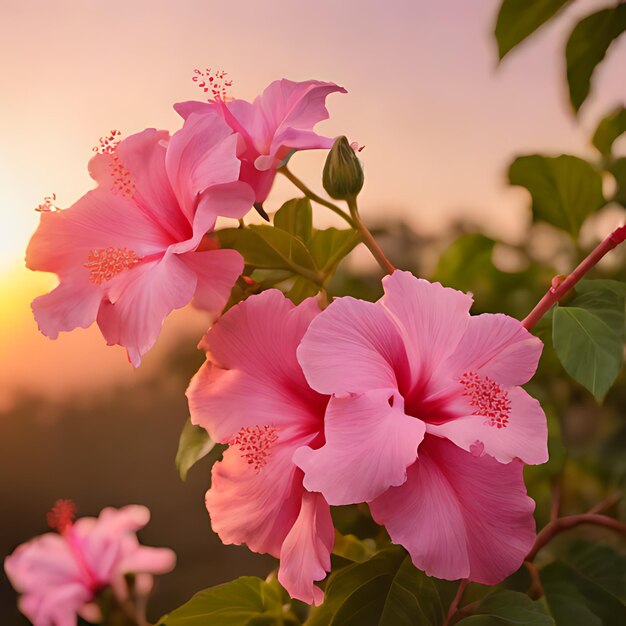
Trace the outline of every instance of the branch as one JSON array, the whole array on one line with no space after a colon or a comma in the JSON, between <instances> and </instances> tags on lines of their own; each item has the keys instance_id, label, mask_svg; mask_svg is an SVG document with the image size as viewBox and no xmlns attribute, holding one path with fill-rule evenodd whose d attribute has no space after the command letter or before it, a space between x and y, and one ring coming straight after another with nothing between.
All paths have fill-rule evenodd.
<instances>
[{"instance_id":1,"label":"branch","mask_svg":"<svg viewBox=\"0 0 626 626\"><path fill-rule=\"evenodd\" d=\"M588 272L610 251L626 239L626 226L622 226L617 228L596 247L566 278L561 281L556 277L551 287L529 314L521 323L525 328L530 329L549 311L551 307L566 295L584 276Z\"/></svg>"}]
</instances>

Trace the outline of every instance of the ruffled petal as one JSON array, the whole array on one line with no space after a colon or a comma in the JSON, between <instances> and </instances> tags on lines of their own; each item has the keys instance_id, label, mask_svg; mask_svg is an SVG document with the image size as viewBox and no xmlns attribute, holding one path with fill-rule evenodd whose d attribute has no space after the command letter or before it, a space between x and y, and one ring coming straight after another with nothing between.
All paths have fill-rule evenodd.
<instances>
[{"instance_id":1,"label":"ruffled petal","mask_svg":"<svg viewBox=\"0 0 626 626\"><path fill-rule=\"evenodd\" d=\"M232 445L225 451L222 461L213 464L211 486L206 495L206 504L211 520L212 528L219 536L223 543L239 545L245 543L251 550L279 557L282 545L299 515L302 493L302 473L292 462L293 448L306 443L310 438L303 438L302 434L290 429L277 429L277 439L265 439L265 447L261 436L257 443L267 454L247 455L245 446Z\"/></svg>"},{"instance_id":2,"label":"ruffled petal","mask_svg":"<svg viewBox=\"0 0 626 626\"><path fill-rule=\"evenodd\" d=\"M176 561L176 556L174 552L167 548L157 548L142 546L138 545L136 549L127 554L119 563L117 568L120 573L138 573L161 574L169 572L175 567Z\"/></svg>"},{"instance_id":3,"label":"ruffled petal","mask_svg":"<svg viewBox=\"0 0 626 626\"><path fill-rule=\"evenodd\" d=\"M29 269L56 273L61 277L78 272L89 275L89 269L85 267L90 251L112 248L131 250L138 258L164 251L171 242L171 237L135 204L127 199L97 188L87 193L70 208L58 212L42 213L39 227L31 239L26 252L26 264Z\"/></svg>"},{"instance_id":4,"label":"ruffled petal","mask_svg":"<svg viewBox=\"0 0 626 626\"><path fill-rule=\"evenodd\" d=\"M489 377L504 386L517 386L527 383L535 373L543 346L540 339L532 335L514 318L501 314L483 314L470 317L468 326L455 351L442 366L442 370L457 377L466 372L473 372Z\"/></svg>"},{"instance_id":5,"label":"ruffled petal","mask_svg":"<svg viewBox=\"0 0 626 626\"><path fill-rule=\"evenodd\" d=\"M405 349L397 329L392 321L379 305L347 297L343 297L334 301L311 325L298 349L298 359L311 386L321 393L360 393L375 389L401 388L408 384L410 373Z\"/></svg>"},{"instance_id":6,"label":"ruffled petal","mask_svg":"<svg viewBox=\"0 0 626 626\"><path fill-rule=\"evenodd\" d=\"M93 597L93 593L78 582L71 582L62 586L48 588L44 594L37 593L27 594L19 599L18 605L20 609L35 625L64 626L77 626L77 615L82 609Z\"/></svg>"},{"instance_id":7,"label":"ruffled petal","mask_svg":"<svg viewBox=\"0 0 626 626\"><path fill-rule=\"evenodd\" d=\"M469 312L472 302L471 297L456 290L442 287L439 283L432 283L415 277L409 272L396 270L393 274L383 279L385 294L380 301L385 310L391 315L402 335L405 344L415 386L427 384L437 367L454 352L465 332L470 319Z\"/></svg>"},{"instance_id":8,"label":"ruffled petal","mask_svg":"<svg viewBox=\"0 0 626 626\"><path fill-rule=\"evenodd\" d=\"M47 294L38 297L32 302L31 307L39 329L43 334L52 339L56 339L60 331L70 331L76 328L88 328L96 319L103 296L102 288L89 281L86 274L71 277L61 281L57 287Z\"/></svg>"},{"instance_id":9,"label":"ruffled petal","mask_svg":"<svg viewBox=\"0 0 626 626\"><path fill-rule=\"evenodd\" d=\"M534 502L527 496L523 480L523 464L518 460L504 466L489 456L475 456L462 450L447 440L426 435L417 462L409 468L407 481L400 487L390 489L369 505L375 520L386 527L393 542L404 546L410 554L415 565L431 576L450 580L462 578L489 585L498 583L519 568L535 540Z\"/></svg>"},{"instance_id":10,"label":"ruffled petal","mask_svg":"<svg viewBox=\"0 0 626 626\"><path fill-rule=\"evenodd\" d=\"M218 112L209 110L205 113L192 113L185 121L183 127L172 136L167 150L165 163L168 175L182 210L192 224L196 207L196 196L213 186L237 181L239 176L240 163L236 156L237 146L237 138Z\"/></svg>"},{"instance_id":11,"label":"ruffled petal","mask_svg":"<svg viewBox=\"0 0 626 626\"><path fill-rule=\"evenodd\" d=\"M159 260L141 264L119 275L112 280L108 295L109 300L102 303L97 319L98 324L106 340L109 345L118 344L126 347L130 360L135 367L139 366L142 357L154 344L160 332L165 317L174 310L183 307L191 301L196 288L197 279L195 273L173 254Z\"/></svg>"},{"instance_id":12,"label":"ruffled petal","mask_svg":"<svg viewBox=\"0 0 626 626\"><path fill-rule=\"evenodd\" d=\"M145 213L170 234L173 241L181 241L190 237L191 231L190 222L181 210L166 171L166 154L169 138L169 132L147 129L121 141L116 151L119 160L130 173L134 189L132 198L142 209Z\"/></svg>"},{"instance_id":13,"label":"ruffled petal","mask_svg":"<svg viewBox=\"0 0 626 626\"><path fill-rule=\"evenodd\" d=\"M487 453L502 463L508 463L517 457L527 464L542 464L548 460L547 437L547 420L539 402L530 396L520 387L502 390L507 395L510 406L506 422L497 422L483 414L474 414L476 410L466 405L467 414L441 424L430 424L426 427L428 432L448 439L466 451L476 454Z\"/></svg>"},{"instance_id":14,"label":"ruffled petal","mask_svg":"<svg viewBox=\"0 0 626 626\"><path fill-rule=\"evenodd\" d=\"M294 423L301 424L312 432L320 431L327 399L310 389L296 359L296 349L308 325L319 310L314 300L309 298L296 307L278 290L268 290L233 307L208 331L201 345L207 352L208 360L193 378L187 391L192 421L208 430L214 440L227 443L242 427L260 425L284 426Z\"/></svg>"},{"instance_id":15,"label":"ruffled petal","mask_svg":"<svg viewBox=\"0 0 626 626\"><path fill-rule=\"evenodd\" d=\"M334 529L328 504L321 495L305 492L302 495L302 503L298 517L285 539L280 552L280 566L278 574L278 580L292 597L307 603L318 605L323 602L323 592L313 583L324 579L331 568L330 555L334 542Z\"/></svg>"},{"instance_id":16,"label":"ruffled petal","mask_svg":"<svg viewBox=\"0 0 626 626\"><path fill-rule=\"evenodd\" d=\"M305 472L304 485L307 490L322 493L330 505L341 505L371 501L390 487L402 485L406 479L406 468L414 462L418 454L418 447L424 437L425 425L422 421L404 414L402 398L394 389L377 389L361 395L331 398L326 413L324 429L326 440L325 445L316 450L304 446L294 453L294 462Z\"/></svg>"},{"instance_id":17,"label":"ruffled petal","mask_svg":"<svg viewBox=\"0 0 626 626\"><path fill-rule=\"evenodd\" d=\"M206 310L217 315L224 307L229 298L233 286L243 270L244 264L242 256L236 250L224 249L223 249L187 253L179 256L186 266L196 273L197 277L196 291L193 298L193 302L196 307Z\"/></svg>"}]
</instances>

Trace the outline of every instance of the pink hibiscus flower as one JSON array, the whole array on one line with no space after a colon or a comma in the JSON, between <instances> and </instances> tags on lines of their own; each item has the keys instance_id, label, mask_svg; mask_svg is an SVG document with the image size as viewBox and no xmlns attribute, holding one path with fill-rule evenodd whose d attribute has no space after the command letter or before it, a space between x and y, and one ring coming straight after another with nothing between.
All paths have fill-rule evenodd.
<instances>
[{"instance_id":1,"label":"pink hibiscus flower","mask_svg":"<svg viewBox=\"0 0 626 626\"><path fill-rule=\"evenodd\" d=\"M345 89L333 83L312 80L299 82L283 79L272 82L253 103L238 99L226 103L219 97L210 102L189 101L176 104L174 108L184 119L193 113L207 113L217 110L235 132L243 138L243 144L239 155L242 161L241 179L254 188L256 202L261 203L267 198L278 167L296 150L325 149L332 147L333 139L318 135L312 129L317 123L330 117L325 105L326 96L334 92L346 93Z\"/></svg>"},{"instance_id":2,"label":"pink hibiscus flower","mask_svg":"<svg viewBox=\"0 0 626 626\"><path fill-rule=\"evenodd\" d=\"M469 315L471 296L416 278L409 273L398 271L384 279L385 296L375 304L347 297L336 300L313 321L298 350L298 358L309 384L320 393L332 394L325 417L325 444L317 449L303 447L294 454L294 462L305 471L304 487L323 494L331 505L368 502L375 521L385 525L393 541L406 547L417 567L441 579L465 578L494 585L517 569L534 541L533 501L527 497L522 475L523 463L544 463L547 459L547 430L545 416L538 402L520 388L535 372L543 345L516 320L504 315Z\"/></svg>"},{"instance_id":3,"label":"pink hibiscus flower","mask_svg":"<svg viewBox=\"0 0 626 626\"><path fill-rule=\"evenodd\" d=\"M188 392L192 422L206 428L215 441L230 444L221 461L213 465L211 487L206 495L206 503L214 530L225 544L247 544L251 550L280 558L279 580L292 596L306 602L319 604L324 594L312 582L323 579L330 568L330 553L334 540L334 532L328 504L321 495L307 492L302 485L303 473L292 461L294 451L305 445L315 448L323 444L322 426L328 397L318 394L308 386L296 358L296 349L310 322L320 312L317 304L310 298L296 307L277 290L269 290L247 300L228 311L207 333L201 345L207 350L207 361L192 380Z\"/></svg>"},{"instance_id":4,"label":"pink hibiscus flower","mask_svg":"<svg viewBox=\"0 0 626 626\"><path fill-rule=\"evenodd\" d=\"M104 508L98 518L84 517L73 523L75 508L71 501L59 501L49 515L49 523L60 533L47 533L19 546L4 562L5 571L14 588L20 593L19 608L37 626L76 626L78 614L91 621L99 621L99 611L95 602L97 596L105 587L112 586L120 600L124 600L128 591L124 575L130 573L137 574L136 586L148 591L152 583L152 574L161 574L173 570L176 558L170 549L146 547L139 545L135 532L146 525L151 514L145 506L131 505L120 509Z\"/></svg>"},{"instance_id":5,"label":"pink hibiscus flower","mask_svg":"<svg viewBox=\"0 0 626 626\"><path fill-rule=\"evenodd\" d=\"M214 227L217 215L239 218L251 208L253 201L252 189L238 181L240 164L236 156L236 137L220 117L215 115L189 116L183 128L170 138L167 132L148 129L108 146L90 162L90 174L100 184L66 210L42 213L40 224L28 247L25 261L30 269L57 273L61 283L53 291L34 300L32 308L40 330L53 339L62 331L89 326L96 320L108 344L125 345L132 363L138 367L142 356L156 341L164 319L172 310L183 307L194 298L195 304L216 314L222 309L243 266L242 257L234 250L199 249L203 236Z\"/></svg>"}]
</instances>

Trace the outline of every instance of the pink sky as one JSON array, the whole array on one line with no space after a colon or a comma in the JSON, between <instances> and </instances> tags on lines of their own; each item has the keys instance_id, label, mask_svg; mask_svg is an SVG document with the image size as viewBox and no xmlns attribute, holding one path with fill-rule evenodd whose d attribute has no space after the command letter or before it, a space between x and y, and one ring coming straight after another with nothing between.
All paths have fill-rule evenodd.
<instances>
[{"instance_id":1,"label":"pink sky","mask_svg":"<svg viewBox=\"0 0 626 626\"><path fill-rule=\"evenodd\" d=\"M616 44L594 78L594 94L576 120L569 112L564 88L563 44L575 18L604 3L580 0L554 23L496 67L496 47L491 35L499 2L458 0L377 2L370 0L319 0L314 3L281 0L218 2L207 0L3 0L0 11L0 71L3 78L0 105L0 339L0 404L17 384L28 387L45 379L44 389L59 392L99 380L127 379L129 370L121 351L105 348L96 332L82 332L51 342L38 336L28 308L28 300L43 289L42 279L20 269L24 247L38 220L33 208L54 191L61 206L69 205L92 185L85 166L98 137L115 127L128 134L150 125L175 130L179 124L171 103L200 96L190 79L194 67L217 67L227 70L234 81L233 96L251 98L275 78L332 80L348 88L349 94L328 99L332 117L322 128L329 136L342 133L365 145L366 186L362 196L363 214L373 218L379 210L409 218L416 227L433 231L455 217L468 216L482 223L490 234L514 237L528 216L526 193L505 185L506 166L515 154L533 152L591 154L587 141L599 116L626 99L623 65L626 38ZM294 158L291 166L317 189L323 154L301 154ZM267 204L275 208L293 192L281 185Z\"/></svg>"}]
</instances>

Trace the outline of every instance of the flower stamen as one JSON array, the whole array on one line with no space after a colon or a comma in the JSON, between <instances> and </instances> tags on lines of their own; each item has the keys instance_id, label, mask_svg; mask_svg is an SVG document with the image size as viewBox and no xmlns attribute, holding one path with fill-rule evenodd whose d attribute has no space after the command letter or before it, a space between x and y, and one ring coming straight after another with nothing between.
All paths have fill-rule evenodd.
<instances>
[{"instance_id":1,"label":"flower stamen","mask_svg":"<svg viewBox=\"0 0 626 626\"><path fill-rule=\"evenodd\" d=\"M476 409L472 414L486 417L486 424L502 429L508 425L511 409L511 403L507 392L497 383L487 376L481 376L473 372L466 372L461 377L459 381L465 389L463 395L468 398L469 404Z\"/></svg>"},{"instance_id":2,"label":"flower stamen","mask_svg":"<svg viewBox=\"0 0 626 626\"><path fill-rule=\"evenodd\" d=\"M271 454L270 448L278 438L277 432L277 428L270 425L258 426L244 427L229 441L229 445L238 447L241 455L257 474L266 464Z\"/></svg>"},{"instance_id":3,"label":"flower stamen","mask_svg":"<svg viewBox=\"0 0 626 626\"><path fill-rule=\"evenodd\" d=\"M137 264L140 260L134 251L123 248L108 247L93 250L89 253L87 262L83 266L90 271L90 280L94 283L98 285L110 280L123 271L131 268Z\"/></svg>"},{"instance_id":4,"label":"flower stamen","mask_svg":"<svg viewBox=\"0 0 626 626\"><path fill-rule=\"evenodd\" d=\"M65 533L73 524L77 509L73 500L69 499L58 499L55 503L51 510L47 514L46 519L49 527L56 530L61 534Z\"/></svg>"},{"instance_id":5,"label":"flower stamen","mask_svg":"<svg viewBox=\"0 0 626 626\"><path fill-rule=\"evenodd\" d=\"M230 87L232 87L233 81L225 77L229 74L222 70L214 70L207 68L203 71L198 69L194 69L194 74L192 80L207 96L207 100L210 102L214 100L221 100L225 102L232 99L229 94Z\"/></svg>"}]
</instances>

